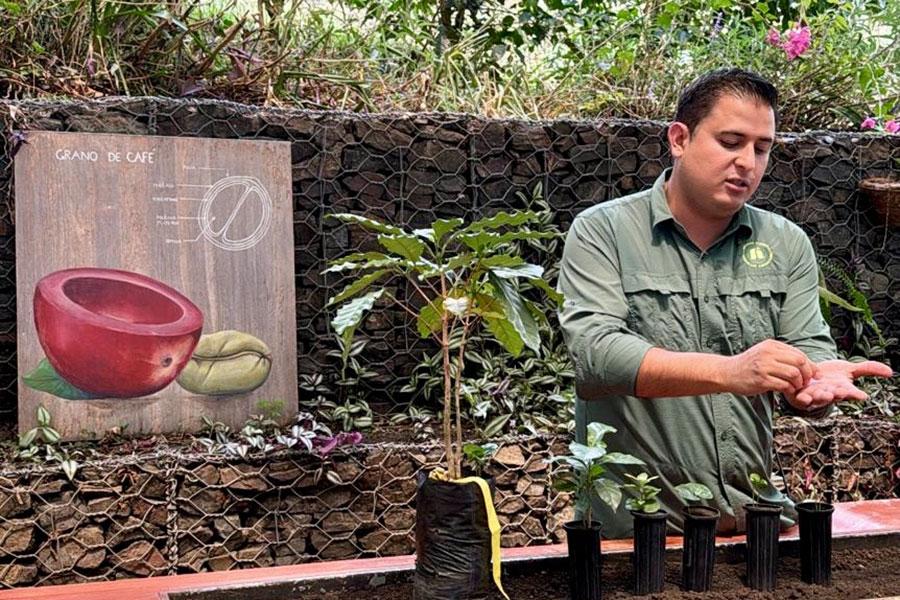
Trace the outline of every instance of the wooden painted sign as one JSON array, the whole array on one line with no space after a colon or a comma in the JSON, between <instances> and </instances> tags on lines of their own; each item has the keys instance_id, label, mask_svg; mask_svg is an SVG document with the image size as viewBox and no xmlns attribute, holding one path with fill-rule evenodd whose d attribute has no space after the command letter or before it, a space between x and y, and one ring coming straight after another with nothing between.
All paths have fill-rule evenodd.
<instances>
[{"instance_id":1,"label":"wooden painted sign","mask_svg":"<svg viewBox=\"0 0 900 600\"><path fill-rule=\"evenodd\" d=\"M29 132L28 141L15 158L19 431L35 427L38 406L50 411L53 427L68 439L98 436L116 426L132 433L199 430L203 415L237 428L266 401L268 409L280 406L285 417L297 410L296 339L292 223L290 145L281 142L43 132Z\"/></svg>"}]
</instances>

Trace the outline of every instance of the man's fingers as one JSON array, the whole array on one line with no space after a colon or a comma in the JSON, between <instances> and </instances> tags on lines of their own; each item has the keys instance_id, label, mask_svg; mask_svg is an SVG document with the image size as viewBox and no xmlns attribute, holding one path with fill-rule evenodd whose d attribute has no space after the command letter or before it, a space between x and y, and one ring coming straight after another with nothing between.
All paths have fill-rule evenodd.
<instances>
[{"instance_id":1,"label":"man's fingers","mask_svg":"<svg viewBox=\"0 0 900 600\"><path fill-rule=\"evenodd\" d=\"M893 370L888 366L882 363L875 361L864 361L866 362L854 363L850 371L851 375L854 379L865 376L878 377L893 377Z\"/></svg>"}]
</instances>

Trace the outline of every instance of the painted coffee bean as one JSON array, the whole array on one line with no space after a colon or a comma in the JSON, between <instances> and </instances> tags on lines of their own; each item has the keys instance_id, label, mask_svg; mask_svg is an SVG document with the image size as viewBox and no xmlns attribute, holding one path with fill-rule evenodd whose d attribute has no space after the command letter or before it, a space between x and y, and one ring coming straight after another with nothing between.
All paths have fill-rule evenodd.
<instances>
[{"instance_id":1,"label":"painted coffee bean","mask_svg":"<svg viewBox=\"0 0 900 600\"><path fill-rule=\"evenodd\" d=\"M271 352L266 344L252 335L234 330L225 330L201 336L193 355L177 379L178 384L187 391L207 395L226 395L244 393L254 390L265 382L271 370Z\"/></svg>"}]
</instances>

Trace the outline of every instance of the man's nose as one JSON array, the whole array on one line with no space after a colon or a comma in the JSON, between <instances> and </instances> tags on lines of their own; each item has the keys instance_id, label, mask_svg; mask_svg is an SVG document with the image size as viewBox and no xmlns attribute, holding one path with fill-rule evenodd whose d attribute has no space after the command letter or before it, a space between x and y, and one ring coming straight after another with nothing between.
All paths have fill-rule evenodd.
<instances>
[{"instance_id":1,"label":"man's nose","mask_svg":"<svg viewBox=\"0 0 900 600\"><path fill-rule=\"evenodd\" d=\"M755 165L755 150L753 145L744 145L741 149L735 161L736 165L740 168L746 170L752 169Z\"/></svg>"}]
</instances>

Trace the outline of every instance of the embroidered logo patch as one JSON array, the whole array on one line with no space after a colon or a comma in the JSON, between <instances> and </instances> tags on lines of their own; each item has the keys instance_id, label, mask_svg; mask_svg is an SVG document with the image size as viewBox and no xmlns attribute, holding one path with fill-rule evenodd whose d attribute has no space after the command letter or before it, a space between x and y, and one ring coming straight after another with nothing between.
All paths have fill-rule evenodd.
<instances>
[{"instance_id":1,"label":"embroidered logo patch","mask_svg":"<svg viewBox=\"0 0 900 600\"><path fill-rule=\"evenodd\" d=\"M747 242L742 249L742 258L745 264L753 268L762 268L767 266L772 262L774 255L771 247L767 244L760 242Z\"/></svg>"}]
</instances>

